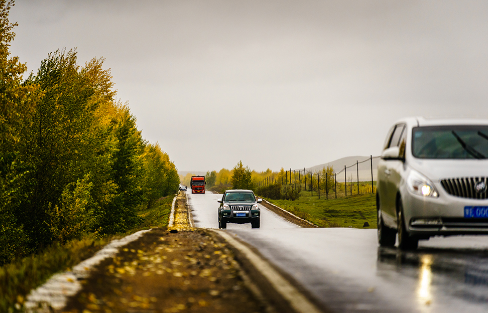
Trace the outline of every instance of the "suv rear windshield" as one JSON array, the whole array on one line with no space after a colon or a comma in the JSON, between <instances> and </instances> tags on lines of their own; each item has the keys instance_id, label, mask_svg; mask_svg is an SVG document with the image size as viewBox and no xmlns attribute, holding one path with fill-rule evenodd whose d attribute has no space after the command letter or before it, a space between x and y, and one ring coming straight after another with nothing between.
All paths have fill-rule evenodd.
<instances>
[{"instance_id":1,"label":"suv rear windshield","mask_svg":"<svg viewBox=\"0 0 488 313\"><path fill-rule=\"evenodd\" d=\"M415 157L425 159L483 159L488 158L488 126L473 126L439 126L417 127L413 128L412 132L412 152Z\"/></svg>"},{"instance_id":2,"label":"suv rear windshield","mask_svg":"<svg viewBox=\"0 0 488 313\"><path fill-rule=\"evenodd\" d=\"M234 202L255 202L255 197L253 193L248 192L244 192L240 193L241 192L233 192L231 193L229 192L225 194L225 201Z\"/></svg>"}]
</instances>

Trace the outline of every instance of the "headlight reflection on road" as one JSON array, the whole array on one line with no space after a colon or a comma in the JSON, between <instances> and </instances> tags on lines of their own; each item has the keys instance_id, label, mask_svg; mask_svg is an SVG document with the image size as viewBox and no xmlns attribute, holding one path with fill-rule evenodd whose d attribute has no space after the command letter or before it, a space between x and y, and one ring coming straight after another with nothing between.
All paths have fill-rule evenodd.
<instances>
[{"instance_id":1,"label":"headlight reflection on road","mask_svg":"<svg viewBox=\"0 0 488 313\"><path fill-rule=\"evenodd\" d=\"M432 262L432 255L423 255L421 258L421 263L419 277L419 283L417 292L418 298L420 303L424 305L430 305L432 298L431 288L432 278L432 272L431 268Z\"/></svg>"}]
</instances>

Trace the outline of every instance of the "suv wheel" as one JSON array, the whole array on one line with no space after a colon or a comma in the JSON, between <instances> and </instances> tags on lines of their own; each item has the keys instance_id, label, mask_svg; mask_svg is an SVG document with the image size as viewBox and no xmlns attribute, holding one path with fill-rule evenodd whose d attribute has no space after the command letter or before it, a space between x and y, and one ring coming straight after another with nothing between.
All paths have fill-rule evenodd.
<instances>
[{"instance_id":1,"label":"suv wheel","mask_svg":"<svg viewBox=\"0 0 488 313\"><path fill-rule=\"evenodd\" d=\"M219 228L222 229L226 229L226 226L227 222L222 218L223 219L219 219Z\"/></svg>"},{"instance_id":2,"label":"suv wheel","mask_svg":"<svg viewBox=\"0 0 488 313\"><path fill-rule=\"evenodd\" d=\"M398 245L401 250L413 250L417 249L418 245L418 239L410 236L407 231L404 218L403 207L401 200L399 200L397 217L398 233L398 240L399 244Z\"/></svg>"},{"instance_id":3,"label":"suv wheel","mask_svg":"<svg viewBox=\"0 0 488 313\"><path fill-rule=\"evenodd\" d=\"M387 247L392 247L395 245L396 237L396 232L395 230L390 228L385 225L384 224L382 217L382 212L381 210L379 197L378 195L376 200L377 208L377 230L378 242L380 246Z\"/></svg>"},{"instance_id":4,"label":"suv wheel","mask_svg":"<svg viewBox=\"0 0 488 313\"><path fill-rule=\"evenodd\" d=\"M251 222L252 228L260 228L260 219L256 219L256 220Z\"/></svg>"}]
</instances>

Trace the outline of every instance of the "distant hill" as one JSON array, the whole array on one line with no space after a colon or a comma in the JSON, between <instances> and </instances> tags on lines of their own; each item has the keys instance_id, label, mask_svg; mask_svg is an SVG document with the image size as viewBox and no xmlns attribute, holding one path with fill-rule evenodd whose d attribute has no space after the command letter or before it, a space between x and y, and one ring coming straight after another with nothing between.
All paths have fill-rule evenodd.
<instances>
[{"instance_id":1,"label":"distant hill","mask_svg":"<svg viewBox=\"0 0 488 313\"><path fill-rule=\"evenodd\" d=\"M331 166L333 167L335 173L339 172L344 169L344 165L348 167L346 173L348 181L352 180L353 181L357 181L357 175L356 162L359 161L359 162L367 160L367 161L359 164L359 181L371 181L371 165L370 156L351 156L349 157L345 157L337 160L306 168L306 171L315 173L321 171L324 167ZM376 180L377 170L377 166L379 158L373 156L373 180ZM337 175L337 182L344 182L344 172ZM355 166L349 167L351 165Z\"/></svg>"}]
</instances>

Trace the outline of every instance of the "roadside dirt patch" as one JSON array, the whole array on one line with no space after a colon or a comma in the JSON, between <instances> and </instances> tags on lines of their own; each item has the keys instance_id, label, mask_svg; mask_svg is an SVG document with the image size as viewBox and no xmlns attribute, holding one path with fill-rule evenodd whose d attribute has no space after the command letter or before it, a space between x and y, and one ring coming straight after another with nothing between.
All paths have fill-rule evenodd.
<instances>
[{"instance_id":1,"label":"roadside dirt patch","mask_svg":"<svg viewBox=\"0 0 488 313\"><path fill-rule=\"evenodd\" d=\"M63 312L77 312L81 313L98 312L245 312L265 312L265 307L249 290L239 274L239 266L234 259L233 253L216 234L205 230L172 233L162 229L153 229L138 240L122 248L115 258L109 259L99 265L91 277L84 282L83 290L70 300Z\"/></svg>"}]
</instances>

